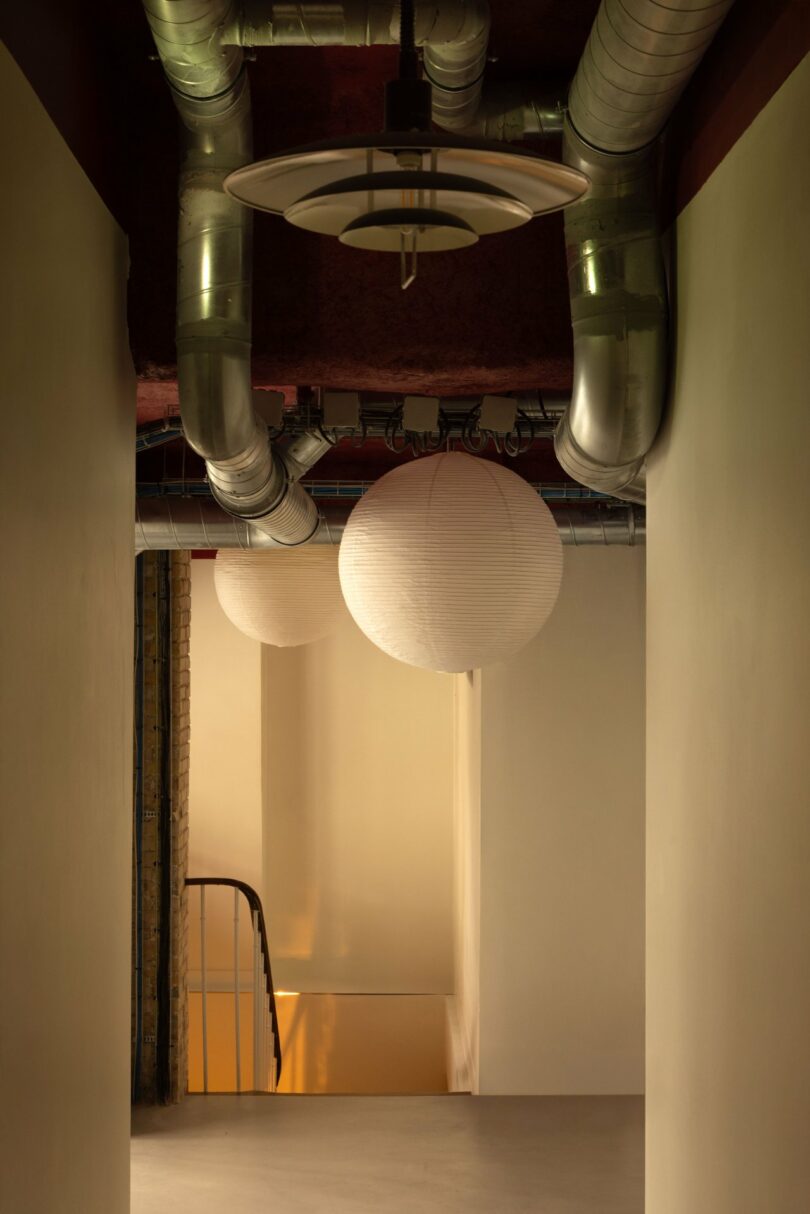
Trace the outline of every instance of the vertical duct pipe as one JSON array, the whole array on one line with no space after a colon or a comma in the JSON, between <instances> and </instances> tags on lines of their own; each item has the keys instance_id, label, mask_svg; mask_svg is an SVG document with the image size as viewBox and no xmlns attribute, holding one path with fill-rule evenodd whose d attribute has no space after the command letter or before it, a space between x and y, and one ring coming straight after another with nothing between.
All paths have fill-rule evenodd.
<instances>
[{"instance_id":1,"label":"vertical duct pipe","mask_svg":"<svg viewBox=\"0 0 810 1214\"><path fill-rule=\"evenodd\" d=\"M564 161L590 175L593 189L583 202L566 209L565 226L574 345L574 382L571 404L554 434L559 463L582 484L633 502L645 501L645 461L661 421L666 386L668 329L666 280L655 207L656 140L733 0L671 0L667 8L652 0L603 0L570 90L563 148Z\"/></svg>"},{"instance_id":2,"label":"vertical duct pipe","mask_svg":"<svg viewBox=\"0 0 810 1214\"><path fill-rule=\"evenodd\" d=\"M183 126L184 150L179 193L177 345L180 406L185 433L190 444L205 460L212 492L223 507L237 517L249 520L279 543L290 545L306 542L319 528L317 507L298 483L302 468L289 469L282 457L271 449L266 425L253 411L250 373L252 213L226 196L221 185L229 172L249 161L252 153L250 101L241 48L222 44L222 30L234 11L229 0L145 0L146 13Z\"/></svg>"}]
</instances>

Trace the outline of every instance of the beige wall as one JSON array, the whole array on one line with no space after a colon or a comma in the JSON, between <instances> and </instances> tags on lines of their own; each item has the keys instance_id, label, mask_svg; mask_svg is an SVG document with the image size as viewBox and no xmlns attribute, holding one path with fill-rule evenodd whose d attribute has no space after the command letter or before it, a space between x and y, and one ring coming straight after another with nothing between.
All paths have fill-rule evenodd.
<instances>
[{"instance_id":1,"label":"beige wall","mask_svg":"<svg viewBox=\"0 0 810 1214\"><path fill-rule=\"evenodd\" d=\"M451 1090L478 1092L479 1076L480 930L481 832L481 694L482 672L478 670L454 676L453 754L454 760L454 837L453 842L454 864L453 935L454 970L453 994L448 1000L448 1082Z\"/></svg>"},{"instance_id":2,"label":"beige wall","mask_svg":"<svg viewBox=\"0 0 810 1214\"><path fill-rule=\"evenodd\" d=\"M0 1086L0 1207L11 1214L124 1214L128 1206L132 728L134 384L126 340L127 247L122 235L8 54L1 49L4 184L0 199L4 239L2 352L3 440L0 446L3 541L0 870Z\"/></svg>"},{"instance_id":3,"label":"beige wall","mask_svg":"<svg viewBox=\"0 0 810 1214\"><path fill-rule=\"evenodd\" d=\"M190 660L191 664L191 732L189 810L189 876L226 876L247 882L263 896L262 877L261 702L261 645L236 629L221 610L214 588L214 560L191 560L192 599ZM224 891L207 892L207 964L210 983L231 982L233 959L233 895ZM192 986L199 980L199 893L193 890L189 896L190 946L189 963ZM249 972L252 964L246 918L242 930L241 967Z\"/></svg>"},{"instance_id":4,"label":"beige wall","mask_svg":"<svg viewBox=\"0 0 810 1214\"><path fill-rule=\"evenodd\" d=\"M484 670L481 676L482 736L480 932L480 1091L485 1094L614 1094L643 1092L644 757L643 752L644 554L642 549L568 548L561 597L547 626L514 660Z\"/></svg>"},{"instance_id":5,"label":"beige wall","mask_svg":"<svg viewBox=\"0 0 810 1214\"><path fill-rule=\"evenodd\" d=\"M280 987L301 991L372 993L445 993L452 988L452 748L453 678L400 664L373 646L347 617L336 635L309 646L284 650L263 648L264 838L265 897L276 981Z\"/></svg>"},{"instance_id":6,"label":"beige wall","mask_svg":"<svg viewBox=\"0 0 810 1214\"><path fill-rule=\"evenodd\" d=\"M192 592L191 647L192 696L191 709L190 830L189 838L190 874L196 876L229 876L248 882L261 893L262 872L261 759L261 645L235 628L223 613L214 591L214 560L191 561Z\"/></svg>"},{"instance_id":7,"label":"beige wall","mask_svg":"<svg viewBox=\"0 0 810 1214\"><path fill-rule=\"evenodd\" d=\"M810 63L806 59L762 112L682 215L677 226L678 320L674 394L668 429L656 449L650 472L648 586L648 1144L648 1214L803 1214L810 1200L810 822L810 590L808 520L810 516L810 452L808 284L810 275L807 210L810 193Z\"/></svg>"}]
</instances>

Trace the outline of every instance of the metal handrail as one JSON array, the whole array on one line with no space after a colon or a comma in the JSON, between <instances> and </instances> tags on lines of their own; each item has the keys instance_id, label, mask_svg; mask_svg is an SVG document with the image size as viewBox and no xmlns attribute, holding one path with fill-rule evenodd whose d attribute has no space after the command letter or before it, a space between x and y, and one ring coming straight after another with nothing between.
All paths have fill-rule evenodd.
<instances>
[{"instance_id":1,"label":"metal handrail","mask_svg":"<svg viewBox=\"0 0 810 1214\"><path fill-rule=\"evenodd\" d=\"M242 881L236 879L220 877L186 877L185 886L225 886L241 892L247 901L252 915L258 923L265 980L265 990L268 998L273 1027L274 1054L276 1065L275 1086L280 1079L282 1071L282 1055L278 1027L278 1021L268 939L264 914L260 897L253 887Z\"/></svg>"}]
</instances>

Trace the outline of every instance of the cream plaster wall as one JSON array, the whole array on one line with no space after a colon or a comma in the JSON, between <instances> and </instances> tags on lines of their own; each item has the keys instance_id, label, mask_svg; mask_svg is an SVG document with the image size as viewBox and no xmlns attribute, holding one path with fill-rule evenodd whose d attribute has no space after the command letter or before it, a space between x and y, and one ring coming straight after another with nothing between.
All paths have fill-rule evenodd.
<instances>
[{"instance_id":1,"label":"cream plaster wall","mask_svg":"<svg viewBox=\"0 0 810 1214\"><path fill-rule=\"evenodd\" d=\"M481 809L479 1091L484 1094L622 1094L643 1092L644 1077L644 549L567 548L561 597L549 622L531 644L511 661L481 671L482 750Z\"/></svg>"},{"instance_id":2,"label":"cream plaster wall","mask_svg":"<svg viewBox=\"0 0 810 1214\"><path fill-rule=\"evenodd\" d=\"M452 813L453 677L407 667L384 654L362 635L348 616L336 634L312 645L286 650L263 648L264 856L266 907L271 927L274 971L278 985L292 990L338 993L445 993L452 989Z\"/></svg>"},{"instance_id":3,"label":"cream plaster wall","mask_svg":"<svg viewBox=\"0 0 810 1214\"><path fill-rule=\"evenodd\" d=\"M454 974L453 994L448 1000L448 1084L451 1090L478 1092L479 1078L480 930L481 836L481 693L482 673L478 670L454 676L453 735L453 851L454 867L453 934Z\"/></svg>"},{"instance_id":4,"label":"cream plaster wall","mask_svg":"<svg viewBox=\"0 0 810 1214\"><path fill-rule=\"evenodd\" d=\"M223 613L215 594L212 559L191 561L192 603L190 660L192 674L189 868L191 876L229 876L248 882L261 893L262 878L261 757L261 645L235 628Z\"/></svg>"},{"instance_id":5,"label":"cream plaster wall","mask_svg":"<svg viewBox=\"0 0 810 1214\"><path fill-rule=\"evenodd\" d=\"M749 128L679 219L677 227L677 345L670 422L651 460L648 511L647 1211L658 1214L804 1214L810 1201L810 846L810 539L810 410L807 405L810 370L808 199L810 195L810 62L806 58Z\"/></svg>"},{"instance_id":6,"label":"cream plaster wall","mask_svg":"<svg viewBox=\"0 0 810 1214\"><path fill-rule=\"evenodd\" d=\"M0 1208L12 1214L123 1214L128 1210L132 732L134 385L126 334L127 245L123 236L10 57L0 48L4 183L0 195L5 309L1 335L3 419L0 478L4 522L0 715L2 806L0 813L0 1086Z\"/></svg>"},{"instance_id":7,"label":"cream plaster wall","mask_svg":"<svg viewBox=\"0 0 810 1214\"><path fill-rule=\"evenodd\" d=\"M192 601L190 651L191 679L191 730L189 812L189 876L229 876L249 883L263 898L261 748L261 645L236 629L221 610L214 588L214 560L191 560ZM233 896L229 891L207 890L206 959L210 983L232 982L233 954ZM189 895L190 941L190 982L197 983L199 964L199 892L192 890ZM252 964L246 918L242 934L241 965L248 972Z\"/></svg>"}]
</instances>

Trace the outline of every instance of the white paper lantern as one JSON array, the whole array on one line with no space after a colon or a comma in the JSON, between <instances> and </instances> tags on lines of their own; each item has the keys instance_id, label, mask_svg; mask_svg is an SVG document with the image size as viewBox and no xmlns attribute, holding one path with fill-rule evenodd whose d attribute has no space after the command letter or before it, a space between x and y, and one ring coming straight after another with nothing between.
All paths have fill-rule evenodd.
<instances>
[{"instance_id":1,"label":"white paper lantern","mask_svg":"<svg viewBox=\"0 0 810 1214\"><path fill-rule=\"evenodd\" d=\"M415 460L381 477L352 511L344 534L339 555L340 580L347 606L361 630L381 649L406 663L438 671L461 672L506 659L524 646L544 624L556 603L562 575L562 547L556 523L548 507L526 481L501 465L465 454L452 452Z\"/></svg>"},{"instance_id":2,"label":"white paper lantern","mask_svg":"<svg viewBox=\"0 0 810 1214\"><path fill-rule=\"evenodd\" d=\"M224 612L235 626L253 639L279 647L299 646L321 639L336 629L345 613L338 575L336 548L325 544L269 551L219 550L215 561L214 577L216 592Z\"/></svg>"}]
</instances>

